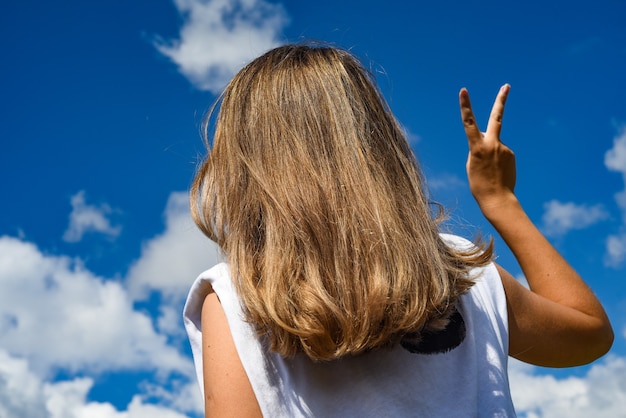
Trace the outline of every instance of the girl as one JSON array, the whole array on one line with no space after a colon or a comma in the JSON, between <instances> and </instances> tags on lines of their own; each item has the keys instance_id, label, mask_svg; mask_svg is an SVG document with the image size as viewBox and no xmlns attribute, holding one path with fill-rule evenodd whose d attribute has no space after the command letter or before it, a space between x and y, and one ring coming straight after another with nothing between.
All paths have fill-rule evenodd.
<instances>
[{"instance_id":1,"label":"girl","mask_svg":"<svg viewBox=\"0 0 626 418\"><path fill-rule=\"evenodd\" d=\"M532 224L514 194L515 166L513 153L499 139L508 84L500 88L484 135L477 126L465 88L459 94L461 113L470 149L467 167L470 188L482 211L514 253L530 285L529 291L493 261L493 245L438 233L439 216L433 217L418 165L400 127L379 92L372 77L350 53L331 47L289 45L274 49L250 63L235 76L222 95L211 152L198 171L191 190L191 212L202 231L219 245L227 260L204 273L194 282L185 307L185 320L205 401L206 417L514 416L507 378L507 355L537 365L563 367L588 363L606 353L613 342L612 328L599 302L577 274Z\"/></svg>"}]
</instances>

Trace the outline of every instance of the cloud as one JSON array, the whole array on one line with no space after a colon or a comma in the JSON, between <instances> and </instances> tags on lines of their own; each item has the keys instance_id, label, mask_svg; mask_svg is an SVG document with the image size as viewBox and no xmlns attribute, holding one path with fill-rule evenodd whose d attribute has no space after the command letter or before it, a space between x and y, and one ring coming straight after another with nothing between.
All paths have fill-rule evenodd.
<instances>
[{"instance_id":1,"label":"cloud","mask_svg":"<svg viewBox=\"0 0 626 418\"><path fill-rule=\"evenodd\" d=\"M154 418L188 418L184 415L166 406L144 402L143 396L137 395L133 396L125 411L118 411L112 404L104 402L91 402L87 400L87 395L93 384L93 380L89 378L77 378L70 381L59 382L52 384L46 384L44 388L44 395L51 418L63 418L67 417L78 418L143 418L147 417Z\"/></svg>"},{"instance_id":2,"label":"cloud","mask_svg":"<svg viewBox=\"0 0 626 418\"><path fill-rule=\"evenodd\" d=\"M67 242L77 242L81 240L86 232L96 232L101 233L113 238L118 236L122 230L120 226L112 226L107 216L113 211L108 205L95 206L86 204L84 191L80 191L71 198L72 211L69 216L69 225L63 236L63 240Z\"/></svg>"},{"instance_id":3,"label":"cloud","mask_svg":"<svg viewBox=\"0 0 626 418\"><path fill-rule=\"evenodd\" d=\"M184 338L181 314L183 299L191 283L200 272L217 262L217 247L201 234L192 222L189 213L186 193L172 193L165 209L165 231L145 243L140 257L132 266L125 279L109 279L101 277L87 269L81 259L43 253L35 244L20 238L0 235L0 416L10 416L134 418L143 417L182 418L184 413L194 416L202 411L202 397L198 388L191 358L182 352L179 344ZM109 403L88 401L88 393L97 382L100 372L142 371L154 373L152 382L144 381L124 411ZM153 291L161 293L155 315L135 309L136 296ZM53 381L59 372L69 380Z\"/></svg>"},{"instance_id":4,"label":"cloud","mask_svg":"<svg viewBox=\"0 0 626 418\"><path fill-rule=\"evenodd\" d=\"M605 260L607 264L616 267L620 265L626 257L626 189L615 194L615 200L622 213L622 224L618 233L609 236L606 241L606 247L607 251ZM617 136L614 138L613 147L606 152L604 160L605 165L608 170L620 173L626 186L626 126L622 126L619 130Z\"/></svg>"},{"instance_id":5,"label":"cloud","mask_svg":"<svg viewBox=\"0 0 626 418\"><path fill-rule=\"evenodd\" d=\"M535 374L536 368L514 360L510 362L510 377L511 389L515 406L519 416L531 418L539 417L546 418L559 417L580 418L593 416L595 418L611 418L623 415L626 398L626 359L622 357L610 356L591 367L587 374L581 377L572 376L560 379L548 374L541 375Z\"/></svg>"},{"instance_id":6,"label":"cloud","mask_svg":"<svg viewBox=\"0 0 626 418\"><path fill-rule=\"evenodd\" d=\"M591 206L580 204L576 204L572 202L563 203L556 200L552 200L544 204L545 211L542 218L543 224L543 230L547 236L562 236L572 230L586 228L609 217L608 213L601 204Z\"/></svg>"},{"instance_id":7,"label":"cloud","mask_svg":"<svg viewBox=\"0 0 626 418\"><path fill-rule=\"evenodd\" d=\"M204 400L196 379L181 382L174 382L173 386L174 390L167 390L161 386L157 385L145 385L146 396L151 398L158 399L165 405L176 410L191 413L198 412L204 414Z\"/></svg>"},{"instance_id":8,"label":"cloud","mask_svg":"<svg viewBox=\"0 0 626 418\"><path fill-rule=\"evenodd\" d=\"M26 360L9 355L6 351L0 349L0 417L84 418L185 418L186 416L167 405L155 404L146 402L145 396L135 395L127 406L126 411L119 411L111 403L87 401L87 396L94 383L93 378L85 377L56 382L45 382L30 369ZM184 411L190 408L179 409Z\"/></svg>"},{"instance_id":9,"label":"cloud","mask_svg":"<svg viewBox=\"0 0 626 418\"><path fill-rule=\"evenodd\" d=\"M173 192L169 197L165 211L165 231L144 243L140 258L130 267L126 280L131 297L135 300L143 300L147 298L151 291L159 291L168 300L181 302L186 295L194 279L203 271L211 267L219 261L217 245L204 236L195 225L190 217L188 194L184 192Z\"/></svg>"},{"instance_id":10,"label":"cloud","mask_svg":"<svg viewBox=\"0 0 626 418\"><path fill-rule=\"evenodd\" d=\"M407 126L403 125L402 124L402 128L404 132L406 138L408 142L411 146L415 146L421 142L422 141L422 137L418 134L414 132L411 131Z\"/></svg>"},{"instance_id":11,"label":"cloud","mask_svg":"<svg viewBox=\"0 0 626 418\"><path fill-rule=\"evenodd\" d=\"M237 71L253 58L270 49L279 45L280 33L289 21L282 6L262 0L174 0L175 5L185 21L180 30L179 39L171 40L155 39L154 44L158 51L169 58L177 65L180 72L197 88L217 94Z\"/></svg>"},{"instance_id":12,"label":"cloud","mask_svg":"<svg viewBox=\"0 0 626 418\"><path fill-rule=\"evenodd\" d=\"M34 244L3 235L0 239L0 347L13 354L18 353L29 362L30 366L38 375L48 376L60 369L74 373L81 372L98 373L105 370L156 370L165 374L174 371L193 375L191 362L173 347L168 345L166 336L158 334L149 315L133 310L133 303L126 291L119 282L98 277L86 269L80 260L65 256L45 255Z\"/></svg>"},{"instance_id":13,"label":"cloud","mask_svg":"<svg viewBox=\"0 0 626 418\"><path fill-rule=\"evenodd\" d=\"M441 174L434 176L429 176L427 183L429 189L434 190L447 190L456 189L467 186L467 184L464 180L453 174Z\"/></svg>"},{"instance_id":14,"label":"cloud","mask_svg":"<svg viewBox=\"0 0 626 418\"><path fill-rule=\"evenodd\" d=\"M620 233L608 236L606 240L606 253L605 262L608 266L619 267L623 262L626 258L626 233L623 231Z\"/></svg>"},{"instance_id":15,"label":"cloud","mask_svg":"<svg viewBox=\"0 0 626 418\"><path fill-rule=\"evenodd\" d=\"M615 171L622 174L623 177L626 178L626 126L623 126L619 131L618 135L614 138L613 147L606 152L605 155L604 162L607 169L611 171ZM626 213L626 190L619 192L616 196L616 200L620 208Z\"/></svg>"},{"instance_id":16,"label":"cloud","mask_svg":"<svg viewBox=\"0 0 626 418\"><path fill-rule=\"evenodd\" d=\"M0 348L0 417L46 417L46 403L41 395L42 389L42 385L38 377L29 369L27 360L12 357L5 351Z\"/></svg>"}]
</instances>

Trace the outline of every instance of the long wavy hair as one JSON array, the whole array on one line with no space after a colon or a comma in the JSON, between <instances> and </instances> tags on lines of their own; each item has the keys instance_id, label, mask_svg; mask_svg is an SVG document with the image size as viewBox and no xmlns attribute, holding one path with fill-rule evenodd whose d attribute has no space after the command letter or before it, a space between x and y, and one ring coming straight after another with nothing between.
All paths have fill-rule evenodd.
<instances>
[{"instance_id":1,"label":"long wavy hair","mask_svg":"<svg viewBox=\"0 0 626 418\"><path fill-rule=\"evenodd\" d=\"M206 131L209 154L198 171L191 188L191 212L200 229L222 248L249 322L269 341L270 349L287 357L302 352L314 360L329 360L360 353L396 343L407 334L414 336L444 328L459 298L474 283L469 269L487 264L492 258L492 247L481 244L466 253L448 247L438 234L439 216L433 216L418 165L403 132L380 93L372 75L351 53L330 46L288 45L271 50L246 66L231 80L220 98L212 148Z\"/></svg>"}]
</instances>

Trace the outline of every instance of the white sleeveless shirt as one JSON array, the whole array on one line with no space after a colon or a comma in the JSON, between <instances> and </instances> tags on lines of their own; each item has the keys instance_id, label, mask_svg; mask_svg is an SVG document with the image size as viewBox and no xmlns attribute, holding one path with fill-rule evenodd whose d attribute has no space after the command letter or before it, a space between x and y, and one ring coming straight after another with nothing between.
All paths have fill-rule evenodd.
<instances>
[{"instance_id":1,"label":"white sleeveless shirt","mask_svg":"<svg viewBox=\"0 0 626 418\"><path fill-rule=\"evenodd\" d=\"M184 322L191 344L199 385L203 388L201 313L203 301L211 289L218 295L225 313L236 348L264 416L272 418L321 417L516 417L510 394L507 370L508 348L508 324L505 293L495 265L491 264L471 272L477 276L476 284L460 298L458 309L466 327L466 336L462 343L448 352L437 354L412 354L399 345L391 349L380 349L361 355L328 362L313 362L303 354L288 359L269 351L261 339L257 338L253 328L244 319L241 303L232 283L227 264L221 263L201 274L193 284L184 307ZM467 248L472 243L459 237L441 234L449 246Z\"/></svg>"}]
</instances>

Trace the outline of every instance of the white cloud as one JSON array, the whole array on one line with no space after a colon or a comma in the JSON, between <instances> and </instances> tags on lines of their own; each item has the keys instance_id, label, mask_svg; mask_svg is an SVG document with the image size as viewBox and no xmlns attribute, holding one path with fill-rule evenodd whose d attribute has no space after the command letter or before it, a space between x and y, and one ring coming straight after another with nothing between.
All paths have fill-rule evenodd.
<instances>
[{"instance_id":1,"label":"white cloud","mask_svg":"<svg viewBox=\"0 0 626 418\"><path fill-rule=\"evenodd\" d=\"M186 335L183 325L183 320L181 316L181 311L180 306L162 305L159 309L159 316L157 319L157 328L159 332L171 336L185 337Z\"/></svg>"},{"instance_id":2,"label":"white cloud","mask_svg":"<svg viewBox=\"0 0 626 418\"><path fill-rule=\"evenodd\" d=\"M158 385L145 385L144 389L147 396L161 400L163 404L180 411L191 413L204 413L204 399L196 380L194 379L181 382L176 382L172 385L174 389L169 391Z\"/></svg>"},{"instance_id":3,"label":"white cloud","mask_svg":"<svg viewBox=\"0 0 626 418\"><path fill-rule=\"evenodd\" d=\"M93 402L87 401L87 395L93 384L93 380L88 378L80 378L70 381L46 384L44 391L51 418L177 418L188 418L184 415L166 406L155 404L145 403L141 395L135 395L127 406L126 411L118 411L112 404L104 402Z\"/></svg>"},{"instance_id":4,"label":"white cloud","mask_svg":"<svg viewBox=\"0 0 626 418\"><path fill-rule=\"evenodd\" d=\"M31 417L56 418L185 418L186 416L167 405L158 405L145 402L144 396L135 395L127 406L126 411L119 411L111 403L87 401L87 396L94 383L92 378L86 377L56 382L46 382L30 370L26 360L11 356L5 351L0 348L0 417ZM184 399L190 401L185 389L181 393ZM189 407L178 410L193 411Z\"/></svg>"},{"instance_id":5,"label":"white cloud","mask_svg":"<svg viewBox=\"0 0 626 418\"><path fill-rule=\"evenodd\" d=\"M0 236L0 416L37 416L55 418L136 418L143 417L182 418L181 411L193 415L202 411L202 397L197 386L191 358L182 354L176 344L184 338L180 303L191 283L200 272L217 262L217 247L201 234L192 222L189 214L186 193L172 193L165 210L166 230L145 244L141 257L136 261L123 281L102 278L89 271L80 260L66 256L45 254L34 244L14 237ZM101 371L156 371L157 382L143 383L125 411L117 410L111 403L87 401L87 396ZM136 311L128 287L135 289L137 293L153 290L161 292L165 296L158 307L159 318L152 318L148 313ZM71 378L62 382L50 382L59 369Z\"/></svg>"},{"instance_id":6,"label":"white cloud","mask_svg":"<svg viewBox=\"0 0 626 418\"><path fill-rule=\"evenodd\" d=\"M78 260L63 256L44 255L35 245L12 237L2 236L0 240L0 347L14 354L18 353L29 362L30 366L38 375L45 376L60 368L72 372L84 371L94 373L104 370L157 370L165 374L174 370L191 375L193 371L190 361L167 343L166 336L158 334L155 330L150 317L143 313L133 310L133 303L120 283L115 281L106 281L90 272Z\"/></svg>"},{"instance_id":7,"label":"white cloud","mask_svg":"<svg viewBox=\"0 0 626 418\"><path fill-rule=\"evenodd\" d=\"M434 190L446 190L457 189L462 187L466 187L467 184L464 180L453 174L444 173L444 174L429 176L427 182L429 189Z\"/></svg>"},{"instance_id":8,"label":"white cloud","mask_svg":"<svg viewBox=\"0 0 626 418\"><path fill-rule=\"evenodd\" d=\"M552 200L544 204L545 211L542 218L543 224L543 231L550 236L562 236L572 230L586 228L609 217L608 213L601 204L591 206L569 202L563 203L556 200Z\"/></svg>"},{"instance_id":9,"label":"white cloud","mask_svg":"<svg viewBox=\"0 0 626 418\"><path fill-rule=\"evenodd\" d=\"M611 235L606 239L606 252L605 263L610 266L619 267L626 258L626 233L622 232L622 233Z\"/></svg>"},{"instance_id":10,"label":"white cloud","mask_svg":"<svg viewBox=\"0 0 626 418\"><path fill-rule=\"evenodd\" d=\"M615 199L618 206L622 212L622 224L619 232L611 235L607 238L606 243L607 252L606 255L606 264L617 267L626 259L626 189L615 194ZM618 134L614 139L613 147L606 152L604 162L607 169L621 173L626 186L626 126L622 126Z\"/></svg>"},{"instance_id":11,"label":"white cloud","mask_svg":"<svg viewBox=\"0 0 626 418\"><path fill-rule=\"evenodd\" d=\"M610 418L623 416L626 399L626 360L622 357L610 356L591 367L587 374L581 377L572 376L560 379L550 375L540 375L534 374L535 368L513 360L510 364L510 377L511 389L516 410L521 417L561 418L559 417L578 418L588 417L601 418Z\"/></svg>"},{"instance_id":12,"label":"white cloud","mask_svg":"<svg viewBox=\"0 0 626 418\"><path fill-rule=\"evenodd\" d=\"M184 192L173 192L169 198L165 212L166 231L144 243L141 256L131 267L127 275L127 283L131 297L136 300L146 299L150 291L160 291L166 299L170 301L181 302L186 295L194 279L203 271L211 267L219 261L217 245L204 236L192 221L189 210L188 195Z\"/></svg>"},{"instance_id":13,"label":"white cloud","mask_svg":"<svg viewBox=\"0 0 626 418\"><path fill-rule=\"evenodd\" d=\"M619 129L619 133L614 139L613 147L605 153L605 166L610 170L619 172L626 176L626 126Z\"/></svg>"},{"instance_id":14,"label":"white cloud","mask_svg":"<svg viewBox=\"0 0 626 418\"><path fill-rule=\"evenodd\" d=\"M626 127L622 127L619 134L614 139L613 147L605 153L605 165L609 170L618 172L622 174L625 183L626 185ZM615 198L618 205L622 211L623 220L626 224L626 189L616 193Z\"/></svg>"},{"instance_id":15,"label":"white cloud","mask_svg":"<svg viewBox=\"0 0 626 418\"><path fill-rule=\"evenodd\" d=\"M270 3L264 0L173 0L184 21L177 40L167 40L157 39L154 43L158 50L177 64L180 72L199 89L218 93L233 75L251 59L270 49L279 45L280 33L289 21L282 5Z\"/></svg>"},{"instance_id":16,"label":"white cloud","mask_svg":"<svg viewBox=\"0 0 626 418\"><path fill-rule=\"evenodd\" d=\"M416 133L411 131L409 128L404 125L401 125L407 140L411 146L415 146L422 141L422 139L420 135Z\"/></svg>"},{"instance_id":17,"label":"white cloud","mask_svg":"<svg viewBox=\"0 0 626 418\"><path fill-rule=\"evenodd\" d=\"M104 234L110 237L117 237L121 231L121 226L112 226L110 221L107 217L113 210L107 205L94 206L86 204L84 191L80 191L71 198L72 211L69 216L69 225L63 236L63 240L67 242L77 242L81 240L86 232L96 232Z\"/></svg>"},{"instance_id":18,"label":"white cloud","mask_svg":"<svg viewBox=\"0 0 626 418\"><path fill-rule=\"evenodd\" d=\"M5 351L0 348L0 417L43 417L47 416L45 403L41 395L42 389L42 384L36 375L29 369L27 360L12 357Z\"/></svg>"}]
</instances>

